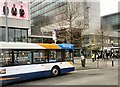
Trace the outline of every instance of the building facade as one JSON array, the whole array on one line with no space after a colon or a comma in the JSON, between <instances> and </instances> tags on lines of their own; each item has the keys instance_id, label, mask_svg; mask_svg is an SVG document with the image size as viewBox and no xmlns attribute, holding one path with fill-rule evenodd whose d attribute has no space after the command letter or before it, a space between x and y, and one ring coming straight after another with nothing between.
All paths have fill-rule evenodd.
<instances>
[{"instance_id":1,"label":"building facade","mask_svg":"<svg viewBox=\"0 0 120 87\"><path fill-rule=\"evenodd\" d=\"M32 34L38 34L39 32L39 36L43 31L45 35L51 35L52 30L54 29L58 29L58 30L63 28L67 28L69 27L69 23L68 23L62 20L64 19L63 15L67 15L65 13L66 10L65 10L67 6L71 1L72 0L45 0L41 1L35 0L30 3L30 9L31 13L30 11L31 16L32 26L33 27L31 31L32 31ZM79 10L81 13L74 22L73 25L76 26L76 20L80 19L85 18L85 22L86 21L89 29L88 29L82 33L85 34L93 34L94 30L99 29L100 29L100 5L99 1L94 2L94 0L82 0L78 1L71 2L75 4L74 5L79 3ZM46 22L44 23L38 24L37 23L39 22L37 21L42 22ZM36 20L39 19L41 20L36 21L34 20ZM34 25L36 24L39 25L38 26Z\"/></svg>"},{"instance_id":2,"label":"building facade","mask_svg":"<svg viewBox=\"0 0 120 87\"><path fill-rule=\"evenodd\" d=\"M39 0L35 0L31 2L30 5L30 9L31 13L30 11L32 24L34 26L30 27L33 29L31 30L33 35L35 34L39 34L43 32L44 32L45 35L49 35L50 37L51 33L50 29L47 29L42 31L40 27L46 26L54 23L56 21L54 20L59 20L59 17L61 13L62 15L62 11L64 7L66 4L66 0L43 0L37 1ZM39 21L39 25L38 23Z\"/></svg>"},{"instance_id":3,"label":"building facade","mask_svg":"<svg viewBox=\"0 0 120 87\"><path fill-rule=\"evenodd\" d=\"M30 23L29 24L28 15L28 5L27 3L23 3L15 1L8 0L7 4L5 5L4 1L0 1L1 2L0 6L1 4L1 8L2 6L3 8L0 9L0 42L7 42L5 41L10 42L28 42L28 31ZM22 16L24 17L20 17L20 12L19 14L20 6L21 6L25 7L22 9L25 11L25 15ZM5 11L3 10L4 8L3 4L4 5L8 7L8 11L7 15L2 13ZM13 13L12 15L12 9L13 3L16 7L16 12L15 16Z\"/></svg>"},{"instance_id":4,"label":"building facade","mask_svg":"<svg viewBox=\"0 0 120 87\"><path fill-rule=\"evenodd\" d=\"M115 13L103 16L102 18L102 22L108 25L108 26L112 26L110 27L115 31L120 31L120 12L116 13Z\"/></svg>"},{"instance_id":5,"label":"building facade","mask_svg":"<svg viewBox=\"0 0 120 87\"><path fill-rule=\"evenodd\" d=\"M120 26L120 12L116 12L118 13L114 13L112 14L106 15L101 18L102 19L101 23L102 21L101 25L102 23L102 27L106 29L108 33L107 33L109 38L108 39L108 44L111 44L112 41L114 44L114 46L118 46L119 45L119 41L120 37L119 38ZM109 32L110 32L110 33L109 34Z\"/></svg>"},{"instance_id":6,"label":"building facade","mask_svg":"<svg viewBox=\"0 0 120 87\"><path fill-rule=\"evenodd\" d=\"M8 18L8 22L9 20L8 25L8 42L28 42L28 32L29 26L28 21L15 19ZM1 20L2 20L0 23L0 41L5 42L6 40L6 29L5 18L3 17L1 18L0 19Z\"/></svg>"}]
</instances>

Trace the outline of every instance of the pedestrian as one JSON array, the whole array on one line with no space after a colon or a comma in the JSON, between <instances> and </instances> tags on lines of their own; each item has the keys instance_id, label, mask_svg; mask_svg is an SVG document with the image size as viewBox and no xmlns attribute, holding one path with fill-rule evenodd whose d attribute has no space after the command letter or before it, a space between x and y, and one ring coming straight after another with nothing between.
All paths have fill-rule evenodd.
<instances>
[{"instance_id":1,"label":"pedestrian","mask_svg":"<svg viewBox=\"0 0 120 87\"><path fill-rule=\"evenodd\" d=\"M92 53L92 58L91 56L93 63L95 60L95 55L96 54Z\"/></svg>"},{"instance_id":2,"label":"pedestrian","mask_svg":"<svg viewBox=\"0 0 120 87\"><path fill-rule=\"evenodd\" d=\"M22 5L21 4L21 8L19 10L20 17L24 17L25 13L25 12Z\"/></svg>"},{"instance_id":3,"label":"pedestrian","mask_svg":"<svg viewBox=\"0 0 120 87\"><path fill-rule=\"evenodd\" d=\"M82 67L86 68L85 67L85 59L84 55L81 55L81 61Z\"/></svg>"},{"instance_id":4,"label":"pedestrian","mask_svg":"<svg viewBox=\"0 0 120 87\"><path fill-rule=\"evenodd\" d=\"M98 53L96 53L96 59L98 59Z\"/></svg>"},{"instance_id":5,"label":"pedestrian","mask_svg":"<svg viewBox=\"0 0 120 87\"><path fill-rule=\"evenodd\" d=\"M5 1L3 8L3 14L6 15L10 14L9 13L9 8L7 6L7 9L5 8L6 4L5 6L6 2ZM8 14L6 14L6 13L7 13Z\"/></svg>"},{"instance_id":6,"label":"pedestrian","mask_svg":"<svg viewBox=\"0 0 120 87\"><path fill-rule=\"evenodd\" d=\"M98 59L100 59L100 55L101 55L99 51L97 54L98 55Z\"/></svg>"},{"instance_id":7,"label":"pedestrian","mask_svg":"<svg viewBox=\"0 0 120 87\"><path fill-rule=\"evenodd\" d=\"M13 6L11 10L11 14L14 16L18 15L17 14L17 9L14 3Z\"/></svg>"}]
</instances>

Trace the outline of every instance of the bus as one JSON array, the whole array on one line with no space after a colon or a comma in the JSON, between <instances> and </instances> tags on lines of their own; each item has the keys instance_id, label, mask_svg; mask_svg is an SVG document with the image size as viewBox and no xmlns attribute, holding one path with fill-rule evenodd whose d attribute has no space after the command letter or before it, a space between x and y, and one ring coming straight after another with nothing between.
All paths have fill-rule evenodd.
<instances>
[{"instance_id":1,"label":"bus","mask_svg":"<svg viewBox=\"0 0 120 87\"><path fill-rule=\"evenodd\" d=\"M67 73L68 72L74 71L74 67L73 64L74 58L73 54L74 46L73 44L53 44L35 43L23 43L1 42L0 45L0 79L1 85L6 85L17 82L30 80L38 78L54 76L58 76L58 75Z\"/></svg>"}]
</instances>

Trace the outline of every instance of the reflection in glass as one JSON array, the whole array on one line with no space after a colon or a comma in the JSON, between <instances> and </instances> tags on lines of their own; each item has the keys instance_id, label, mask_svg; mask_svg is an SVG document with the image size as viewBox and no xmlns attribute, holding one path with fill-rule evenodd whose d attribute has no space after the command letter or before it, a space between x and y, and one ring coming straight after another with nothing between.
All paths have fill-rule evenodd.
<instances>
[{"instance_id":1,"label":"reflection in glass","mask_svg":"<svg viewBox=\"0 0 120 87\"><path fill-rule=\"evenodd\" d=\"M27 37L28 39L28 35L27 32L28 34L27 29L20 29L8 28L8 41L11 42L27 42L28 41ZM0 41L6 41L6 29L4 28L0 28Z\"/></svg>"},{"instance_id":2,"label":"reflection in glass","mask_svg":"<svg viewBox=\"0 0 120 87\"><path fill-rule=\"evenodd\" d=\"M6 36L6 29L4 28L0 28L0 41L5 41L6 40L5 36L6 38L5 34Z\"/></svg>"},{"instance_id":3,"label":"reflection in glass","mask_svg":"<svg viewBox=\"0 0 120 87\"><path fill-rule=\"evenodd\" d=\"M16 42L21 42L21 30L20 29L16 29Z\"/></svg>"},{"instance_id":4,"label":"reflection in glass","mask_svg":"<svg viewBox=\"0 0 120 87\"><path fill-rule=\"evenodd\" d=\"M9 29L9 35L8 39L9 37L9 42L14 42L15 40L14 41L15 35L14 37L15 33L14 35L14 29Z\"/></svg>"},{"instance_id":5,"label":"reflection in glass","mask_svg":"<svg viewBox=\"0 0 120 87\"><path fill-rule=\"evenodd\" d=\"M0 28L0 41L2 41L2 28Z\"/></svg>"},{"instance_id":6,"label":"reflection in glass","mask_svg":"<svg viewBox=\"0 0 120 87\"><path fill-rule=\"evenodd\" d=\"M27 30L22 30L22 42L27 42Z\"/></svg>"},{"instance_id":7,"label":"reflection in glass","mask_svg":"<svg viewBox=\"0 0 120 87\"><path fill-rule=\"evenodd\" d=\"M32 59L31 52L29 51L14 51L14 56L15 60L14 58L15 65L27 64L31 64L31 57Z\"/></svg>"}]
</instances>

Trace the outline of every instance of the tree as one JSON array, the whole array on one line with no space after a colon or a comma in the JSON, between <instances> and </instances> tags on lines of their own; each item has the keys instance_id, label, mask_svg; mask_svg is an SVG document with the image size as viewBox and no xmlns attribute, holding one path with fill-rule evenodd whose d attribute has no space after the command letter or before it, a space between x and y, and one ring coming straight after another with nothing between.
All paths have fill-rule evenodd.
<instances>
[{"instance_id":1,"label":"tree","mask_svg":"<svg viewBox=\"0 0 120 87\"><path fill-rule=\"evenodd\" d=\"M89 20L88 22L89 18L89 14L88 9L89 11L88 7L84 6L85 4L85 2L68 2L66 5L66 7L64 9L65 12L63 13L62 18L64 20L68 23L65 23L69 26L67 30L67 34L69 35L68 37L70 38L67 38L68 43L72 43L75 44L75 43L79 44L80 47L82 47L82 32L89 27Z\"/></svg>"},{"instance_id":2,"label":"tree","mask_svg":"<svg viewBox=\"0 0 120 87\"><path fill-rule=\"evenodd\" d=\"M69 37L68 35L68 40L71 41L67 43L74 43L73 40L73 30L72 27L73 29L73 24L76 24L74 23L76 18L77 18L81 15L80 12L80 4L82 3L78 2L80 3L72 2L68 2L65 9L64 18L68 23L69 25L69 29L67 30ZM74 27L75 27L75 26L74 25Z\"/></svg>"}]
</instances>

